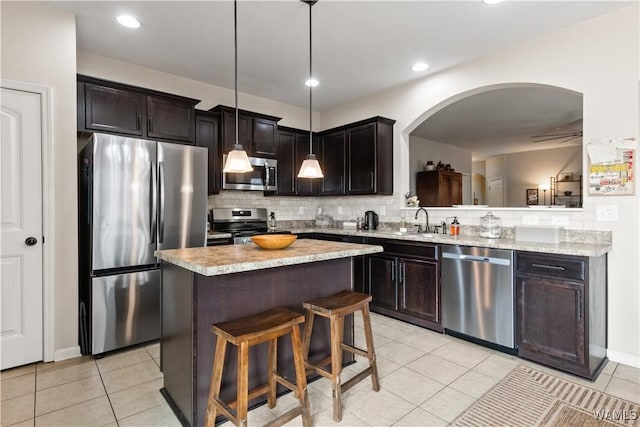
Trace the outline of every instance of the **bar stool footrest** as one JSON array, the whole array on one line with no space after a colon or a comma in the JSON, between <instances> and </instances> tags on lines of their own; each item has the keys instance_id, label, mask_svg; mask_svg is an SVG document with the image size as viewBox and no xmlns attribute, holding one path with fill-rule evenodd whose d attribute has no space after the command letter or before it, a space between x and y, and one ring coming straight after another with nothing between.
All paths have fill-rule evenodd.
<instances>
[{"instance_id":1,"label":"bar stool footrest","mask_svg":"<svg viewBox=\"0 0 640 427\"><path fill-rule=\"evenodd\" d=\"M362 349L343 343L342 342L341 347L342 349L366 358L368 358L369 357L368 352Z\"/></svg>"},{"instance_id":2,"label":"bar stool footrest","mask_svg":"<svg viewBox=\"0 0 640 427\"><path fill-rule=\"evenodd\" d=\"M263 427L278 427L283 425L300 415L303 414L303 410L302 405L298 407L294 408L265 424Z\"/></svg>"},{"instance_id":3,"label":"bar stool footrest","mask_svg":"<svg viewBox=\"0 0 640 427\"><path fill-rule=\"evenodd\" d=\"M341 385L341 389L342 393L347 391L368 376L372 375L373 369L370 367L368 367ZM377 391L379 390L374 390Z\"/></svg>"}]
</instances>

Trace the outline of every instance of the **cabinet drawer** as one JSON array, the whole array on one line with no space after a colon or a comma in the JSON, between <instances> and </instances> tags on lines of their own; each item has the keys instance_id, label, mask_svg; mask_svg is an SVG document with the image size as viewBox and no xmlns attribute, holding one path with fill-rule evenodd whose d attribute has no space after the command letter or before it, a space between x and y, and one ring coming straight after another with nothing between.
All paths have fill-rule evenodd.
<instances>
[{"instance_id":1,"label":"cabinet drawer","mask_svg":"<svg viewBox=\"0 0 640 427\"><path fill-rule=\"evenodd\" d=\"M585 259L577 257L566 257L518 252L517 259L517 272L569 279L584 281L586 265Z\"/></svg>"},{"instance_id":2,"label":"cabinet drawer","mask_svg":"<svg viewBox=\"0 0 640 427\"><path fill-rule=\"evenodd\" d=\"M379 245L383 246L385 254L390 254L404 256L408 256L411 258L416 258L429 259L433 260L437 259L437 246L426 243L411 242L405 241L401 242L393 240L374 238L367 238L366 241L367 244Z\"/></svg>"}]
</instances>

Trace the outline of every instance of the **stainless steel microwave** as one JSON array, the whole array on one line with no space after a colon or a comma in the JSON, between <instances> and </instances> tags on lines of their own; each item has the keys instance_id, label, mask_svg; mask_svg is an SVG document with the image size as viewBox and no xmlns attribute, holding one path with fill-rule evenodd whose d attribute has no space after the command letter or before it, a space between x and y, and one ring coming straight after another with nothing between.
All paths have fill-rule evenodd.
<instances>
[{"instance_id":1,"label":"stainless steel microwave","mask_svg":"<svg viewBox=\"0 0 640 427\"><path fill-rule=\"evenodd\" d=\"M253 167L253 171L244 173L222 173L222 189L245 190L272 191L277 191L277 160L261 158L249 157L250 162ZM223 166L226 161L226 154L223 157Z\"/></svg>"}]
</instances>

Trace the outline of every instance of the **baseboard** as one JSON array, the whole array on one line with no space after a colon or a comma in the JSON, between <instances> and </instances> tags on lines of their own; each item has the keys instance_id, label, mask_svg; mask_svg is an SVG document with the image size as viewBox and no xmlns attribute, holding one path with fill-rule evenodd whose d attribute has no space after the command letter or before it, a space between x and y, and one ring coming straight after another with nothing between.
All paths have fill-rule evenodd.
<instances>
[{"instance_id":1,"label":"baseboard","mask_svg":"<svg viewBox=\"0 0 640 427\"><path fill-rule=\"evenodd\" d=\"M77 357L81 356L80 348L81 347L77 346L72 347L56 350L54 354L54 361L60 361Z\"/></svg>"},{"instance_id":2,"label":"baseboard","mask_svg":"<svg viewBox=\"0 0 640 427\"><path fill-rule=\"evenodd\" d=\"M640 356L634 355L627 353L607 349L607 356L611 361L635 367L640 369Z\"/></svg>"}]
</instances>

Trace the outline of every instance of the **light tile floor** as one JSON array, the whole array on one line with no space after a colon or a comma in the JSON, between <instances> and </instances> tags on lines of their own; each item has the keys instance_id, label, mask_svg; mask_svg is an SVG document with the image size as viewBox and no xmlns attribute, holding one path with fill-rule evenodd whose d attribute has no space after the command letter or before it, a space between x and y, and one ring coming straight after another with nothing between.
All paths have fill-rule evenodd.
<instances>
[{"instance_id":1,"label":"light tile floor","mask_svg":"<svg viewBox=\"0 0 640 427\"><path fill-rule=\"evenodd\" d=\"M610 362L594 383L495 351L385 317L373 314L372 320L381 381L381 392L372 392L368 378L343 395L343 419L340 426L446 426L519 364L525 364L640 404L640 369ZM112 354L100 359L87 356L54 363L39 363L0 372L1 426L176 426L180 424L158 391L162 386L162 374L159 370L159 344L154 344ZM314 426L332 426L331 387L327 380L321 379L310 384L309 393ZM277 407L270 411L265 405L250 412L249 425L261 425L296 404L290 394L278 399ZM356 343L363 346L364 336L360 317L356 316ZM356 373L356 366L365 364L362 359L356 364L345 369L343 381ZM288 424L292 426L302 425L299 417Z\"/></svg>"}]
</instances>

